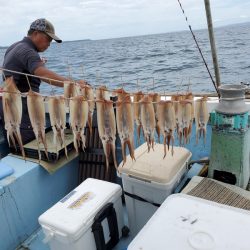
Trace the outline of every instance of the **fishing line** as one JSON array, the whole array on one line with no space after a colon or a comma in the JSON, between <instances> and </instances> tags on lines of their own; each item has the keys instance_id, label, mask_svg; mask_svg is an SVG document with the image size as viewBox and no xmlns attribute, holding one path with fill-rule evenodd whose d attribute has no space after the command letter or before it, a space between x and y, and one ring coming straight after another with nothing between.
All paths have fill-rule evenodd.
<instances>
[{"instance_id":1,"label":"fishing line","mask_svg":"<svg viewBox=\"0 0 250 250\"><path fill-rule=\"evenodd\" d=\"M219 97L220 95L218 89L213 78L211 73L209 69L206 61L204 57L200 47L197 41L191 26L189 23L188 19L183 8L181 3L180 0L177 0L179 4L186 21L188 25L190 31L195 42L200 54L205 65L209 75L211 79L215 89Z\"/></svg>"}]
</instances>

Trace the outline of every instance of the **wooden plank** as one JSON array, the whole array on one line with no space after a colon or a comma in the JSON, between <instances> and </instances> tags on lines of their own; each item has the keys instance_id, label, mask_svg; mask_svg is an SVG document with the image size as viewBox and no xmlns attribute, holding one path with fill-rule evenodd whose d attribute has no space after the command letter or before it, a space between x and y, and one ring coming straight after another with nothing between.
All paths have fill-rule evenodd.
<instances>
[{"instance_id":1,"label":"wooden plank","mask_svg":"<svg viewBox=\"0 0 250 250\"><path fill-rule=\"evenodd\" d=\"M96 127L96 133L97 143L97 147L98 149L102 148L102 143L100 138L99 137L98 129ZM101 170L103 167L102 165L98 165L97 172L97 178L100 179L101 179ZM101 157L102 159L101 155L97 155L97 163L101 163L102 160Z\"/></svg>"},{"instance_id":2,"label":"wooden plank","mask_svg":"<svg viewBox=\"0 0 250 250\"><path fill-rule=\"evenodd\" d=\"M94 161L95 155L93 153L89 153L89 162L90 160L91 164L89 164L90 177L92 178L96 178L95 173L94 169L95 170L94 162L96 161ZM93 127L92 130L92 134L90 134L90 144L89 149L95 149L94 143L95 139L94 135L93 134Z\"/></svg>"},{"instance_id":3,"label":"wooden plank","mask_svg":"<svg viewBox=\"0 0 250 250\"><path fill-rule=\"evenodd\" d=\"M86 166L85 164L86 168L86 174L85 179L89 178L90 176L90 171L91 165L92 164L88 163L90 160L90 155L87 151L86 156L86 162L87 160ZM92 144L92 139L91 141L92 137L91 139L89 128L87 130L87 136L88 134L86 144L87 148L91 148Z\"/></svg>"},{"instance_id":4,"label":"wooden plank","mask_svg":"<svg viewBox=\"0 0 250 250\"><path fill-rule=\"evenodd\" d=\"M80 153L80 163L79 169L80 167L79 174L79 181L83 182L86 178L90 177L108 181L112 181L116 178L114 178L116 171L113 163L112 156L110 156L110 165L109 170L110 171L106 172L106 159L103 150L103 147L101 139L99 137L97 122L97 117L96 112L95 110L93 117L92 135L90 135L89 127L86 128L86 145L87 149L85 153L83 152ZM101 150L104 154L100 154ZM95 154L95 150L97 151Z\"/></svg>"},{"instance_id":5,"label":"wooden plank","mask_svg":"<svg viewBox=\"0 0 250 250\"><path fill-rule=\"evenodd\" d=\"M97 114L95 109L93 116L92 135L93 142L92 140L93 145L91 149L93 148L94 150L97 149L98 142L99 136L98 136L97 119ZM98 179L97 173L98 165L96 164L97 156L96 154L92 153L91 158L92 163L93 161L91 168L92 166L91 173L92 177Z\"/></svg>"}]
</instances>

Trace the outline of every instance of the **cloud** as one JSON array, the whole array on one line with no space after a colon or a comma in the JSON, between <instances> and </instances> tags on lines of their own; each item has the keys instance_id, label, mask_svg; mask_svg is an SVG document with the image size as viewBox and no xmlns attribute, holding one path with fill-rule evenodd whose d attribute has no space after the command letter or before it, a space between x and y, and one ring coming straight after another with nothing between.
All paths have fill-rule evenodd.
<instances>
[{"instance_id":1,"label":"cloud","mask_svg":"<svg viewBox=\"0 0 250 250\"><path fill-rule=\"evenodd\" d=\"M247 15L240 15L239 17L243 19L246 19L250 17Z\"/></svg>"},{"instance_id":2,"label":"cloud","mask_svg":"<svg viewBox=\"0 0 250 250\"><path fill-rule=\"evenodd\" d=\"M98 39L123 36L129 36L152 33L161 33L170 31L187 29L187 25L178 4L177 0L170 1L162 0L69 0L45 0L41 1L19 0L9 0L7 1L2 1L0 7L0 45L8 45L22 38L26 33L31 22L37 18L44 17L51 21L55 25L56 33L64 40L73 40L89 38L94 39ZM212 15L214 19L216 25L226 24L232 22L241 22L250 20L248 12L250 7L250 0L231 0L219 1L211 0ZM190 23L194 29L205 28L206 24L205 10L203 1L191 0L181 0L184 9Z\"/></svg>"}]
</instances>

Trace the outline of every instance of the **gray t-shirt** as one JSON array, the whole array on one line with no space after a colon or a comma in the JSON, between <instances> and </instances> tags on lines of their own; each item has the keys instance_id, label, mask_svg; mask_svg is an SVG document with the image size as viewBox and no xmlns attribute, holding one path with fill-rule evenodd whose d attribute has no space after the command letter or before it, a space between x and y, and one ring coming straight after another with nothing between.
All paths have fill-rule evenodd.
<instances>
[{"instance_id":1,"label":"gray t-shirt","mask_svg":"<svg viewBox=\"0 0 250 250\"><path fill-rule=\"evenodd\" d=\"M19 72L31 74L33 75L35 70L40 66L43 66L43 63L41 59L35 46L30 38L24 36L23 40L22 40L10 46L7 50L4 57L3 68ZM25 75L15 74L5 71L5 77L13 76L16 84L18 88L21 92L25 92L29 91L29 86ZM28 77L31 87L33 91L39 92L39 87L41 82L39 78L33 77Z\"/></svg>"},{"instance_id":2,"label":"gray t-shirt","mask_svg":"<svg viewBox=\"0 0 250 250\"><path fill-rule=\"evenodd\" d=\"M30 38L26 37L24 39L10 46L7 50L4 57L3 68L19 72L26 73L34 75L34 71L40 66L43 66L43 63L41 59L35 46ZM27 98L22 96L22 119L20 127L21 137L22 135L22 140L24 144L34 139L35 137L32 128L28 113L27 102ZM30 88L25 75L22 75L15 73L4 71L5 77L13 76L16 84L20 92L28 92ZM35 77L28 77L31 87L33 91L39 92L39 87L41 82L39 78ZM2 101L0 101L0 117L3 119L4 116L2 106Z\"/></svg>"}]
</instances>

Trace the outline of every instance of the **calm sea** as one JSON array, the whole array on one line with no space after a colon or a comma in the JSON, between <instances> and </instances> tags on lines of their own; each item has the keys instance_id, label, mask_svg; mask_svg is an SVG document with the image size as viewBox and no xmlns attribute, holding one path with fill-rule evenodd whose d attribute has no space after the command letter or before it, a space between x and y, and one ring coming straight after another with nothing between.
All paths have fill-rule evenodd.
<instances>
[{"instance_id":1,"label":"calm sea","mask_svg":"<svg viewBox=\"0 0 250 250\"><path fill-rule=\"evenodd\" d=\"M85 79L93 85L99 85L104 84L113 89L122 87L131 92L139 90L161 92L186 91L188 87L194 92L213 92L214 89L210 78L193 39L189 31L178 32L134 37L120 38L100 40L89 40L66 42L60 44L52 43L49 49L40 55L48 60L47 67L62 75L69 76L69 75L75 79ZM215 29L215 36L222 83L229 83L250 82L250 23L246 23L223 27ZM196 30L194 32L210 69L213 75L214 75L207 30ZM46 93L51 91L51 87L47 84L43 84L41 88L41 92ZM3 58L6 48L0 48L0 64L2 65ZM56 92L61 92L61 89L57 89Z\"/></svg>"}]
</instances>

